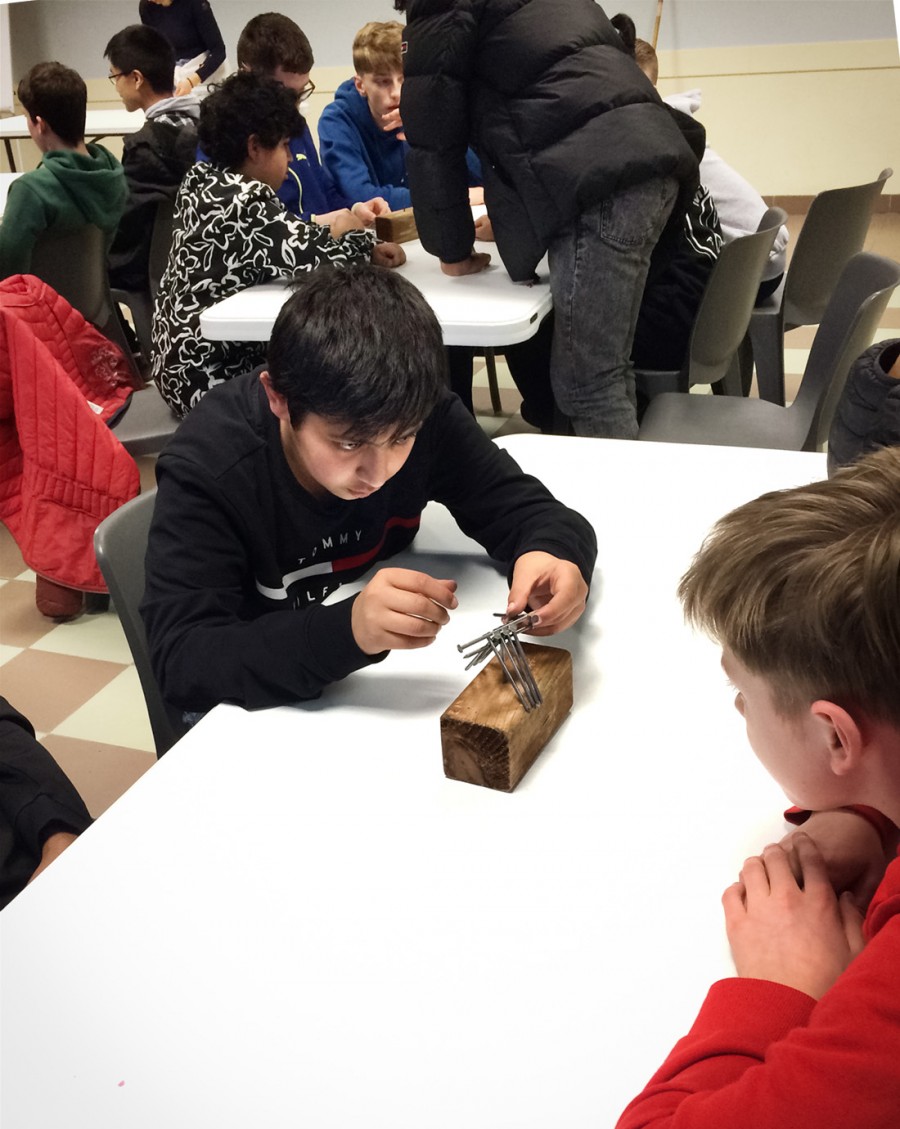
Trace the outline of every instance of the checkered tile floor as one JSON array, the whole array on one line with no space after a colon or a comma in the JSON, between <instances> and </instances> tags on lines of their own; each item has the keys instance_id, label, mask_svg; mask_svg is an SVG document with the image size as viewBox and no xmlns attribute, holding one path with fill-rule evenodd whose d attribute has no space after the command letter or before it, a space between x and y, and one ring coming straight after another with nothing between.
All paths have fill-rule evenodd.
<instances>
[{"instance_id":1,"label":"checkered tile floor","mask_svg":"<svg viewBox=\"0 0 900 1129\"><path fill-rule=\"evenodd\" d=\"M154 762L153 742L137 675L115 612L83 617L73 623L57 625L37 613L34 601L34 579L7 530L0 524L0 692L32 720L39 736L72 779L93 815L98 816ZM519 399L504 364L498 363L503 415L492 415L484 370L476 371L475 403L480 423L490 433L530 430L517 414ZM813 326L793 331L786 339L787 395L792 399L802 374L815 330ZM873 218L867 248L900 260L900 214L882 214ZM900 335L900 296L895 295L877 338ZM153 460L140 460L144 489L153 486ZM800 219L791 218L792 235L799 231Z\"/></svg>"}]
</instances>

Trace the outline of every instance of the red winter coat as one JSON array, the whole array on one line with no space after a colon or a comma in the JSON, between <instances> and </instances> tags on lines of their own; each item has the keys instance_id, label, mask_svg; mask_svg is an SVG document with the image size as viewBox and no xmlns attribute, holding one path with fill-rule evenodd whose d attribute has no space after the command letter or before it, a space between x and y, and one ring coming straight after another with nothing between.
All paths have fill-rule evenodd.
<instances>
[{"instance_id":1,"label":"red winter coat","mask_svg":"<svg viewBox=\"0 0 900 1129\"><path fill-rule=\"evenodd\" d=\"M100 521L139 492L139 469L105 422L126 402L133 386L122 354L50 287L31 275L14 275L0 283L0 518L12 533L28 566L39 574L67 587L96 592L107 591L93 552L93 534Z\"/></svg>"}]
</instances>

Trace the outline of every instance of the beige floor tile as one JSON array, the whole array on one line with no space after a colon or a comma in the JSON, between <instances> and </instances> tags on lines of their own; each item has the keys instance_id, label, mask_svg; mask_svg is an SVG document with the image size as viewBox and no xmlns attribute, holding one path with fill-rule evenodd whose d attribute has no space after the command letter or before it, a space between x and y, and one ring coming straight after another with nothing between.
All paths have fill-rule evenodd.
<instances>
[{"instance_id":1,"label":"beige floor tile","mask_svg":"<svg viewBox=\"0 0 900 1129\"><path fill-rule=\"evenodd\" d=\"M21 647L8 646L4 644L0 644L0 666L9 661L22 651ZM0 599L2 599L2 595L0 595Z\"/></svg>"},{"instance_id":2,"label":"beige floor tile","mask_svg":"<svg viewBox=\"0 0 900 1129\"><path fill-rule=\"evenodd\" d=\"M0 578L11 578L16 577L25 570L26 566L19 549L15 541L5 525L0 524Z\"/></svg>"},{"instance_id":3,"label":"beige floor tile","mask_svg":"<svg viewBox=\"0 0 900 1129\"><path fill-rule=\"evenodd\" d=\"M113 681L124 670L121 664L87 660L35 650L29 647L0 667L0 692L42 732L50 732ZM104 732L101 724L92 733L99 738ZM110 738L115 743L129 743Z\"/></svg>"},{"instance_id":4,"label":"beige floor tile","mask_svg":"<svg viewBox=\"0 0 900 1129\"><path fill-rule=\"evenodd\" d=\"M144 751L49 733L42 741L69 777L82 797L92 816L97 817L122 795L136 780L156 762L155 754Z\"/></svg>"},{"instance_id":5,"label":"beige floor tile","mask_svg":"<svg viewBox=\"0 0 900 1129\"><path fill-rule=\"evenodd\" d=\"M131 664L132 657L117 615L112 611L103 614L84 616L73 622L56 625L52 630L32 645L34 650L51 652L90 659L97 659L122 664Z\"/></svg>"},{"instance_id":6,"label":"beige floor tile","mask_svg":"<svg viewBox=\"0 0 900 1129\"><path fill-rule=\"evenodd\" d=\"M52 728L56 734L85 740L100 740L110 744L155 753L155 746L138 675L134 666L121 670L89 699L82 699L85 703ZM72 662L80 661L85 666L96 665L85 660L66 659ZM45 653L40 660L54 657Z\"/></svg>"},{"instance_id":7,"label":"beige floor tile","mask_svg":"<svg viewBox=\"0 0 900 1129\"><path fill-rule=\"evenodd\" d=\"M4 585L2 602L0 600L0 643L9 646L28 647L57 626L53 621L43 616L35 606L35 583L18 580L10 580Z\"/></svg>"}]
</instances>

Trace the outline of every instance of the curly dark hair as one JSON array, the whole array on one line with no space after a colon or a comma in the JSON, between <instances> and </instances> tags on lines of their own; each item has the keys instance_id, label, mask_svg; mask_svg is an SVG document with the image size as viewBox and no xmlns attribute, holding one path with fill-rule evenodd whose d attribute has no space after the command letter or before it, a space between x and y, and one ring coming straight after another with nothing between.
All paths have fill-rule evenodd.
<instances>
[{"instance_id":1,"label":"curly dark hair","mask_svg":"<svg viewBox=\"0 0 900 1129\"><path fill-rule=\"evenodd\" d=\"M274 149L286 138L302 133L305 124L297 108L295 94L274 79L245 71L240 71L226 79L202 102L198 127L199 143L209 160L220 166L233 169L241 165L247 156L249 138L255 135L265 149Z\"/></svg>"}]
</instances>

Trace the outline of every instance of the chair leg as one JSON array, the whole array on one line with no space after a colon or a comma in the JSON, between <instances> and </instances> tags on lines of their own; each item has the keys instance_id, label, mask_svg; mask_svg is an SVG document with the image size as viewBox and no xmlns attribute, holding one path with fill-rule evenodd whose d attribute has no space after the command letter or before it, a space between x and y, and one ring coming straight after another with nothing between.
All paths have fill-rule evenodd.
<instances>
[{"instance_id":1,"label":"chair leg","mask_svg":"<svg viewBox=\"0 0 900 1129\"><path fill-rule=\"evenodd\" d=\"M495 352L494 348L485 348L484 353L492 410L495 416L502 414L502 406L499 389L496 369Z\"/></svg>"},{"instance_id":2,"label":"chair leg","mask_svg":"<svg viewBox=\"0 0 900 1129\"><path fill-rule=\"evenodd\" d=\"M781 317L755 317L751 318L749 334L752 346L753 358L756 370L759 398L783 406L785 402L784 369L784 325Z\"/></svg>"}]
</instances>

